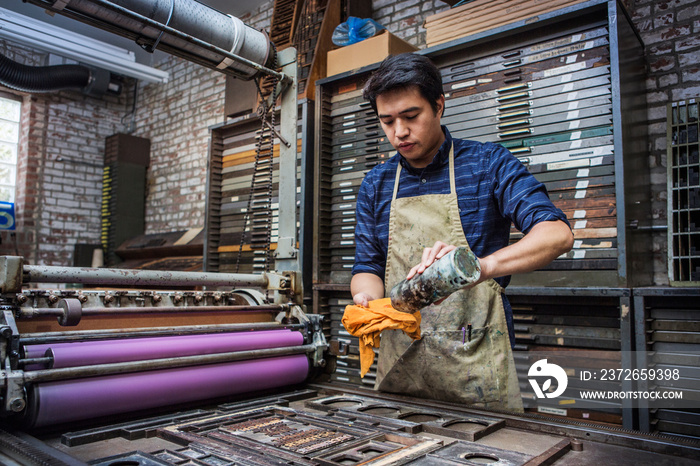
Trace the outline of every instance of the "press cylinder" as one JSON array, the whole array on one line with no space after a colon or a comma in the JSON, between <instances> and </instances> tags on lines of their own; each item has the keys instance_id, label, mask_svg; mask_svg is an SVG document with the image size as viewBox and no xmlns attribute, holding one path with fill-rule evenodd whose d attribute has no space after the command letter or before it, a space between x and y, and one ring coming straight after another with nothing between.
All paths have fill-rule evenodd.
<instances>
[{"instance_id":1,"label":"press cylinder","mask_svg":"<svg viewBox=\"0 0 700 466\"><path fill-rule=\"evenodd\" d=\"M461 247L452 251L433 263L421 274L417 274L410 279L399 282L390 292L391 304L395 310L412 313L424 308L476 282L480 278L481 272L479 260L468 247Z\"/></svg>"},{"instance_id":2,"label":"press cylinder","mask_svg":"<svg viewBox=\"0 0 700 466\"><path fill-rule=\"evenodd\" d=\"M27 346L23 349L27 357L37 358L49 356L52 361L49 368L61 368L167 358L275 348L290 346L301 346L304 342L304 336L299 332L283 329L251 332L245 332L141 338L45 344ZM47 369L40 364L28 365L25 370Z\"/></svg>"},{"instance_id":3,"label":"press cylinder","mask_svg":"<svg viewBox=\"0 0 700 466\"><path fill-rule=\"evenodd\" d=\"M309 361L305 354L294 355L181 368L151 371L51 382L34 385L30 391L30 405L25 423L31 428L72 422L161 407L214 399L302 383L309 375Z\"/></svg>"},{"instance_id":4,"label":"press cylinder","mask_svg":"<svg viewBox=\"0 0 700 466\"><path fill-rule=\"evenodd\" d=\"M33 383L28 391L28 404L22 423L28 427L41 427L184 403L196 402L302 383L309 375L309 362L306 354L291 354L226 362L113 374L105 374L79 378ZM51 356L51 368L59 370L84 366L195 356L199 356L303 346L304 334L287 329L246 332L173 336L28 345L23 348L27 357ZM38 363L33 369L44 369Z\"/></svg>"}]
</instances>

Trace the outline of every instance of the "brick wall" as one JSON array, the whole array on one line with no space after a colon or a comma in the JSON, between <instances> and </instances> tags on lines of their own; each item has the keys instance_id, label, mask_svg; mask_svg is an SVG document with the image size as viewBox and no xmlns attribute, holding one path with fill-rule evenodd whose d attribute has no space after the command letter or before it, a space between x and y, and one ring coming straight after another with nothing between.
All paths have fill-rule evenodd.
<instances>
[{"instance_id":1,"label":"brick wall","mask_svg":"<svg viewBox=\"0 0 700 466\"><path fill-rule=\"evenodd\" d=\"M223 122L224 109L225 75L175 57L169 57L154 66L171 73L167 84L140 84L136 115L136 129L134 135L151 139L151 162L146 203L146 233L169 232L204 226L205 212L205 190L207 171L209 127ZM272 1L240 18L247 24L260 29L269 29L272 12Z\"/></svg>"},{"instance_id":2,"label":"brick wall","mask_svg":"<svg viewBox=\"0 0 700 466\"><path fill-rule=\"evenodd\" d=\"M204 222L205 191L209 133L208 127L222 121L223 109L224 75L174 57L169 57L157 65L160 69L170 72L170 81L166 84L140 84L139 95L136 108L136 130L133 135L151 139L151 164L148 171L148 181L146 203L146 233L175 231L202 226Z\"/></svg>"},{"instance_id":3,"label":"brick wall","mask_svg":"<svg viewBox=\"0 0 700 466\"><path fill-rule=\"evenodd\" d=\"M15 234L3 232L0 253L22 254L30 263L52 265L72 265L74 245L80 243L99 244L102 169L105 137L123 130L121 120L126 110L125 97L89 97L75 91L65 91L31 95L3 88L7 92L20 96L23 100L18 165L16 208L17 222ZM0 41L0 52L16 62L32 66L45 65L46 55L9 42Z\"/></svg>"},{"instance_id":4,"label":"brick wall","mask_svg":"<svg viewBox=\"0 0 700 466\"><path fill-rule=\"evenodd\" d=\"M102 171L104 160L104 138L118 132L127 132L131 111L132 89L128 86L118 99L86 97L77 92L66 92L30 95L1 87L0 88L23 98L23 116L18 166L17 229L15 233L3 232L0 238L0 254L21 254L31 263L54 265L72 265L74 244L100 242ZM171 73L168 84L139 83L134 116L134 135L151 139L151 165L149 169L146 205L146 233L167 232L202 226L204 222L206 172L210 126L223 122L224 75L175 57L167 56L154 66ZM19 63L34 66L45 65L47 55L10 42L0 41L0 52ZM258 28L269 28L272 12L272 1L241 18L247 23Z\"/></svg>"},{"instance_id":5,"label":"brick wall","mask_svg":"<svg viewBox=\"0 0 700 466\"><path fill-rule=\"evenodd\" d=\"M425 18L429 16L450 8L446 3L438 0L425 1L415 0L406 0L397 2L390 0L372 0L372 4L374 12L373 19L383 25L388 31L419 48L425 48L426 38L426 32L422 25Z\"/></svg>"},{"instance_id":6,"label":"brick wall","mask_svg":"<svg viewBox=\"0 0 700 466\"><path fill-rule=\"evenodd\" d=\"M666 120L666 105L671 102L700 96L700 0L673 0L669 1L649 0L626 0L625 3L644 42L648 68L647 95L649 127L649 163L652 185L652 194L651 205L654 226L659 229L653 236L654 278L655 284L667 284L667 231L663 230L667 223L666 211L667 207Z\"/></svg>"}]
</instances>

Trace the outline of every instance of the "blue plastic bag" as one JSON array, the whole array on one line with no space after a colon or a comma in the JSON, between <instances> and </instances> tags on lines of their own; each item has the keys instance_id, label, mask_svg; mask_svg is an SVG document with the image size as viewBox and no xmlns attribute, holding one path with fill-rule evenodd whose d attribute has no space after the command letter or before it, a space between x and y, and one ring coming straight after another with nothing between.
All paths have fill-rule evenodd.
<instances>
[{"instance_id":1,"label":"blue plastic bag","mask_svg":"<svg viewBox=\"0 0 700 466\"><path fill-rule=\"evenodd\" d=\"M340 24L336 27L332 35L332 42L338 46L345 46L353 44L374 36L385 27L370 18L362 19L350 16L347 21Z\"/></svg>"}]
</instances>

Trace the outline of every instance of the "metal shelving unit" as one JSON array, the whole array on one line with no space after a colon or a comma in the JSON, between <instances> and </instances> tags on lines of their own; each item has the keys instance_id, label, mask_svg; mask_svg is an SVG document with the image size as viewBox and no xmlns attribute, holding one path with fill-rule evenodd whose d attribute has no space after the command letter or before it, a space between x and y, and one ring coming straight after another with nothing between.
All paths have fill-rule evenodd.
<instances>
[{"instance_id":1,"label":"metal shelving unit","mask_svg":"<svg viewBox=\"0 0 700 466\"><path fill-rule=\"evenodd\" d=\"M630 288L652 284L651 261L647 261L651 230L639 227L649 222L649 177L647 165L644 47L622 5L613 0L591 0L538 16L538 20L517 22L417 52L429 56L442 70L447 109L443 120L455 137L503 144L546 186L553 202L567 214L575 231L575 250L539 271L514 277L507 293L514 305L532 312L516 312L517 342L521 348L623 351L619 367L632 367L629 354L632 347ZM360 96L364 82L376 65L316 81L316 150L314 174L314 222L313 299L315 312L342 313L342 303L350 299L349 286L354 255L355 195L366 172L395 154L368 103ZM632 403L627 401L601 409L600 422L613 422L631 428L637 424ZM341 328L333 327L335 338L350 341ZM517 241L521 234L513 230L510 240ZM567 417L583 416L571 410ZM528 323L527 318L541 321L537 324Z\"/></svg>"},{"instance_id":2,"label":"metal shelving unit","mask_svg":"<svg viewBox=\"0 0 700 466\"><path fill-rule=\"evenodd\" d=\"M632 390L633 384L629 379L611 383L594 380L581 382L580 371L584 369L617 368L623 369L633 367L634 334L631 290L624 288L517 287L508 287L508 294L513 309L516 341L514 355L517 365L532 364L527 352L563 355L559 363L565 368L571 384L578 384L580 389L627 391ZM534 404L534 393L525 376L527 369L517 372L523 377L520 382L525 407L532 405L542 412L572 418L619 424L628 429L633 429L637 424L637 413L633 400L610 401L600 402L595 409L578 407L580 399L569 399L564 405L557 399L550 402L541 399ZM577 354L586 355L585 368L581 364Z\"/></svg>"},{"instance_id":3,"label":"metal shelving unit","mask_svg":"<svg viewBox=\"0 0 700 466\"><path fill-rule=\"evenodd\" d=\"M700 438L700 356L700 288L678 288L655 287L633 289L635 345L638 369L649 368L660 370L678 370L679 378L663 377L653 380L638 380L636 389L644 391L665 391L677 389L683 391L683 399L665 401L661 407L650 406L650 402L646 400L639 400L639 430L646 432L654 432Z\"/></svg>"}]
</instances>

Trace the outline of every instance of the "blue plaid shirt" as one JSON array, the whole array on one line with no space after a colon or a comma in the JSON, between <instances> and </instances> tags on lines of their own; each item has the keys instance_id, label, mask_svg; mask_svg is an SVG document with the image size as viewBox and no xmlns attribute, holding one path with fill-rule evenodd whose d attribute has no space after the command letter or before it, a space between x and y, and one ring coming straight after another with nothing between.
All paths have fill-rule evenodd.
<instances>
[{"instance_id":1,"label":"blue plaid shirt","mask_svg":"<svg viewBox=\"0 0 700 466\"><path fill-rule=\"evenodd\" d=\"M377 166L365 176L359 190L357 201L355 240L356 246L355 261L352 273L372 273L384 279L388 247L389 220L391 203L397 166L401 162L402 168L397 198L432 194L446 194L450 192L449 171L449 148L454 142L455 182L463 231L472 251L479 257L484 257L508 245L511 223L524 234L541 221L566 220L564 213L553 205L543 184L536 180L521 163L506 149L499 145L452 138L447 128L443 127L446 138L432 162L424 169L413 169L399 153ZM512 344L514 340L511 308L504 295L504 304ZM509 276L495 279L504 288L510 280Z\"/></svg>"}]
</instances>

